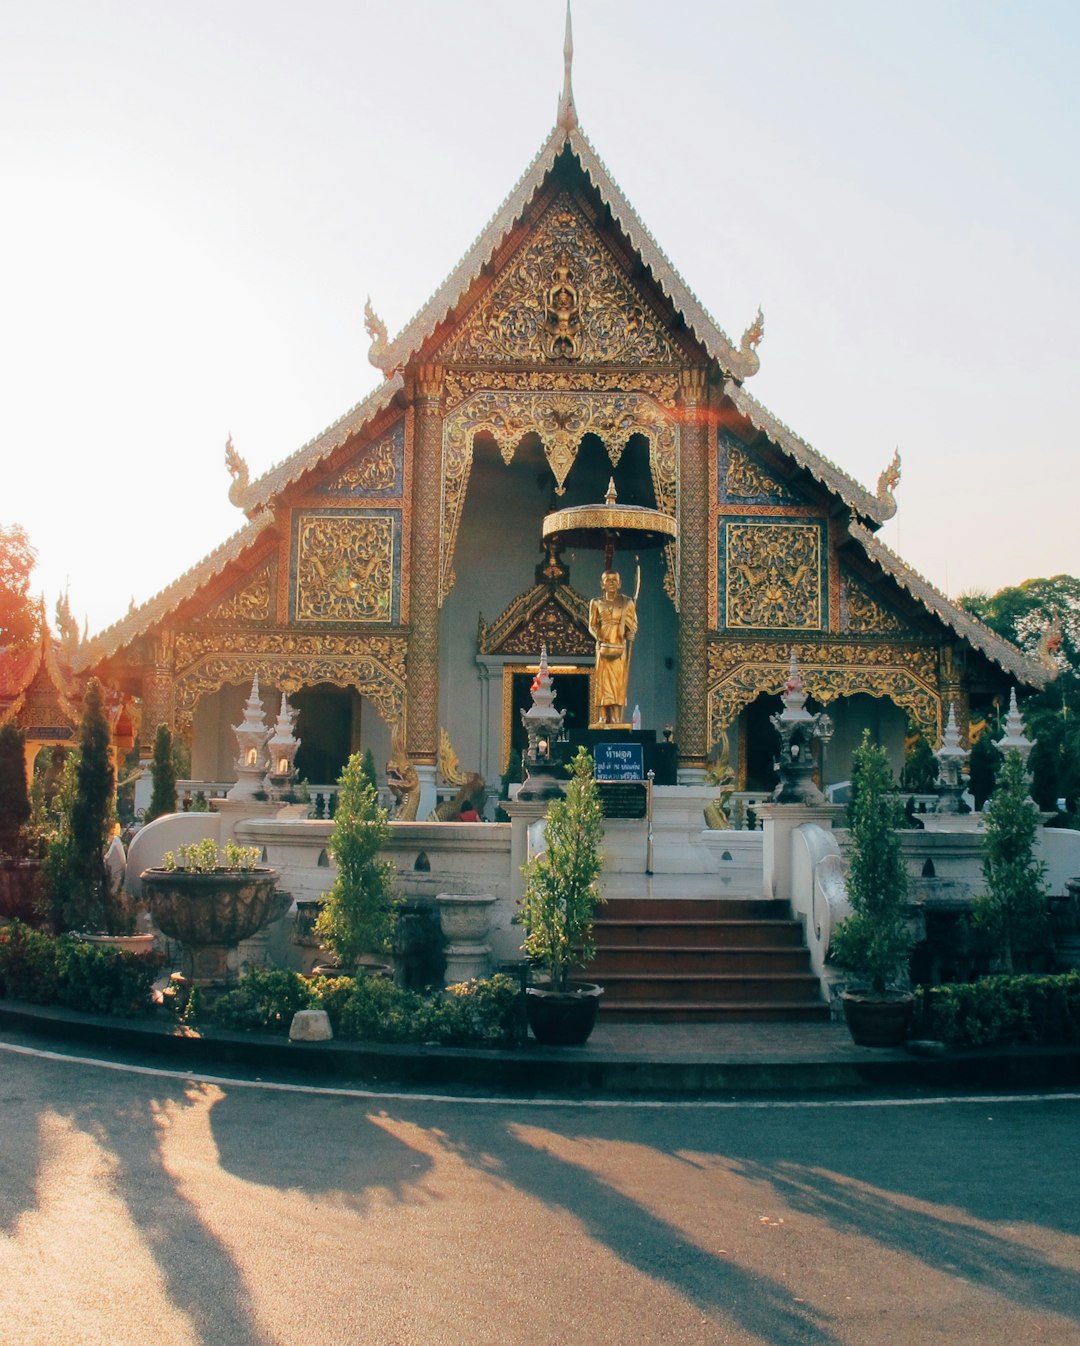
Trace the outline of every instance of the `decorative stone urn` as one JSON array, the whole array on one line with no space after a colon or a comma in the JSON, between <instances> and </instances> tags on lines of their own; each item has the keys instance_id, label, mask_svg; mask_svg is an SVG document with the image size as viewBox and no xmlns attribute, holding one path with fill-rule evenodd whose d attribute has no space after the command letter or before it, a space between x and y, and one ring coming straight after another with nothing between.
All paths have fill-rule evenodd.
<instances>
[{"instance_id":1,"label":"decorative stone urn","mask_svg":"<svg viewBox=\"0 0 1080 1346\"><path fill-rule=\"evenodd\" d=\"M169 938L177 940L188 952L192 961L192 985L201 988L225 986L236 980L238 967L237 945L283 914L282 903L289 904L289 895L275 892L279 872L269 869L199 871L144 869L141 876L154 925Z\"/></svg>"},{"instance_id":2,"label":"decorative stone urn","mask_svg":"<svg viewBox=\"0 0 1080 1346\"><path fill-rule=\"evenodd\" d=\"M462 895L445 893L436 895L441 930L446 943L445 949L446 959L445 984L450 985L487 975L491 949L486 942L490 921L490 908L498 899L491 895Z\"/></svg>"}]
</instances>

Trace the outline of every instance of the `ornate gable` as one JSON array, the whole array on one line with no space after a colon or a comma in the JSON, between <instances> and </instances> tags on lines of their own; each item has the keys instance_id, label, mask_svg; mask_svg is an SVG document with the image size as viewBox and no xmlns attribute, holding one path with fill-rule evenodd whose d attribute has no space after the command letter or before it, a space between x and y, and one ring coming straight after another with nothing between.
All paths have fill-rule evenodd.
<instances>
[{"instance_id":1,"label":"ornate gable","mask_svg":"<svg viewBox=\"0 0 1080 1346\"><path fill-rule=\"evenodd\" d=\"M677 365L681 358L651 304L635 286L568 191L562 191L546 209L534 229L438 354L445 364L586 364Z\"/></svg>"},{"instance_id":2,"label":"ornate gable","mask_svg":"<svg viewBox=\"0 0 1080 1346\"><path fill-rule=\"evenodd\" d=\"M552 657L589 656L594 653L594 641L588 630L588 600L568 586L539 583L513 601L498 619L489 626L481 617L479 633L479 651L486 655L524 655L534 659L543 644Z\"/></svg>"},{"instance_id":3,"label":"ornate gable","mask_svg":"<svg viewBox=\"0 0 1080 1346\"><path fill-rule=\"evenodd\" d=\"M721 503L750 504L789 504L804 503L803 498L776 474L768 469L754 452L743 445L736 437L722 430L718 437L719 465L718 481Z\"/></svg>"},{"instance_id":4,"label":"ornate gable","mask_svg":"<svg viewBox=\"0 0 1080 1346\"><path fill-rule=\"evenodd\" d=\"M208 608L205 613L195 616L190 623L196 626L207 624L262 624L271 620L274 614L277 566L276 561L272 558L219 601Z\"/></svg>"},{"instance_id":5,"label":"ornate gable","mask_svg":"<svg viewBox=\"0 0 1080 1346\"><path fill-rule=\"evenodd\" d=\"M899 634L909 632L911 628L896 612L878 600L859 579L849 567L840 566L839 615L840 630L857 633L876 634Z\"/></svg>"}]
</instances>

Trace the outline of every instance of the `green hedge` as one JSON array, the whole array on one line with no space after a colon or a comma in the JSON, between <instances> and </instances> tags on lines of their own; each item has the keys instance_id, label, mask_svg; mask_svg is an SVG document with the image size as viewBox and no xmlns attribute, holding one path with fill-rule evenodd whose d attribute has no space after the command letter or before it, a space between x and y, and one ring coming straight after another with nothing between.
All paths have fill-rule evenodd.
<instances>
[{"instance_id":1,"label":"green hedge","mask_svg":"<svg viewBox=\"0 0 1080 1346\"><path fill-rule=\"evenodd\" d=\"M0 929L0 994L37 1004L57 1004L86 1012L134 1018L152 1010L151 986L164 965L164 955L157 951L141 954L84 943L70 935L54 937L16 922Z\"/></svg>"},{"instance_id":2,"label":"green hedge","mask_svg":"<svg viewBox=\"0 0 1080 1346\"><path fill-rule=\"evenodd\" d=\"M917 997L917 1034L923 1037L943 1041L952 1046L979 1046L1006 1040L1051 1044L1080 1042L1080 970L1052 975L996 975L970 982L918 988Z\"/></svg>"},{"instance_id":3,"label":"green hedge","mask_svg":"<svg viewBox=\"0 0 1080 1346\"><path fill-rule=\"evenodd\" d=\"M525 1038L518 984L504 973L451 987L448 994L425 994L402 988L386 977L371 976L352 978L304 977L286 970L253 969L244 976L236 988L219 998L203 1018L224 1028L287 1031L294 1013L302 1008L326 1010L336 1037L349 1040L449 1045L511 1045Z\"/></svg>"}]
</instances>

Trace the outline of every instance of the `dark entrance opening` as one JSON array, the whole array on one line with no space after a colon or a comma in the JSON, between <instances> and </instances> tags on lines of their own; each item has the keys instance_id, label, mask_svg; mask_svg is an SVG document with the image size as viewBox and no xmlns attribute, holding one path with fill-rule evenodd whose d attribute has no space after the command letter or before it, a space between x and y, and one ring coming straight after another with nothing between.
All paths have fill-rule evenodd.
<instances>
[{"instance_id":1,"label":"dark entrance opening","mask_svg":"<svg viewBox=\"0 0 1080 1346\"><path fill-rule=\"evenodd\" d=\"M553 674L556 710L566 710L564 725L568 732L587 729L589 724L589 684L588 669L583 669L579 674ZM535 677L531 672L516 672L512 675L511 757L516 760L527 745L527 735L521 720L521 713L532 706L531 687Z\"/></svg>"},{"instance_id":2,"label":"dark entrance opening","mask_svg":"<svg viewBox=\"0 0 1080 1346\"><path fill-rule=\"evenodd\" d=\"M353 691L326 684L303 689L290 697L290 704L299 711L295 732L301 743L296 757L297 779L307 780L311 785L331 785L337 782L350 754L353 737Z\"/></svg>"}]
</instances>

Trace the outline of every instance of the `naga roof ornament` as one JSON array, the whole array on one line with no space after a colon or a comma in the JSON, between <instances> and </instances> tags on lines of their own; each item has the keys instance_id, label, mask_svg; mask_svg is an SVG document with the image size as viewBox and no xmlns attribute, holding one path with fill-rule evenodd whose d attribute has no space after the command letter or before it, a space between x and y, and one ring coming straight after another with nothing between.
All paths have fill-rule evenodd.
<instances>
[{"instance_id":1,"label":"naga roof ornament","mask_svg":"<svg viewBox=\"0 0 1080 1346\"><path fill-rule=\"evenodd\" d=\"M249 519L253 515L248 505L248 490L250 482L249 468L245 460L235 448L230 431L225 446L225 464L232 478L227 497L233 505L244 510Z\"/></svg>"},{"instance_id":2,"label":"naga roof ornament","mask_svg":"<svg viewBox=\"0 0 1080 1346\"><path fill-rule=\"evenodd\" d=\"M893 517L897 510L897 503L892 493L901 480L901 459L897 448L890 462L878 477L876 496L882 507L880 518L884 521Z\"/></svg>"},{"instance_id":3,"label":"naga roof ornament","mask_svg":"<svg viewBox=\"0 0 1080 1346\"><path fill-rule=\"evenodd\" d=\"M364 313L364 324L368 335L371 339L368 355L369 362L385 374L392 372L393 367L392 362L386 360L385 356L389 346L388 330L385 323L373 308L369 295L365 300Z\"/></svg>"}]
</instances>

